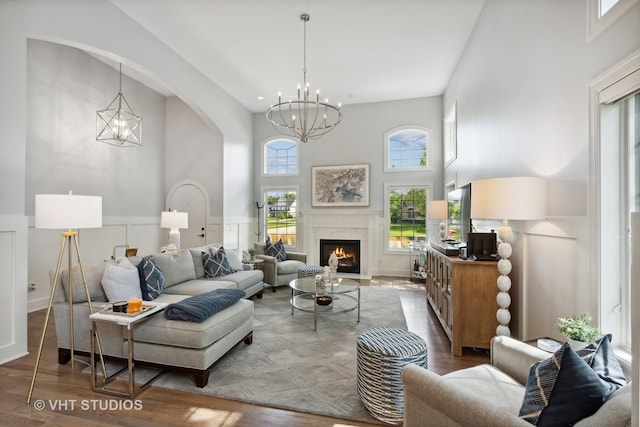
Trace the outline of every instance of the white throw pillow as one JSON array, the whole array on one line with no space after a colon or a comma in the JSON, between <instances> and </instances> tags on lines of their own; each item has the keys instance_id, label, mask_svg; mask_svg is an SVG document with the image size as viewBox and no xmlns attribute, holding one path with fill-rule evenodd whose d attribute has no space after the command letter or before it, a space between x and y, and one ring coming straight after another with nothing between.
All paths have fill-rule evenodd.
<instances>
[{"instance_id":1,"label":"white throw pillow","mask_svg":"<svg viewBox=\"0 0 640 427\"><path fill-rule=\"evenodd\" d=\"M235 271L242 271L244 268L241 260L239 256L236 252L236 251L232 249L232 250L225 251L230 267Z\"/></svg>"},{"instance_id":2,"label":"white throw pillow","mask_svg":"<svg viewBox=\"0 0 640 427\"><path fill-rule=\"evenodd\" d=\"M117 265L107 264L102 279L102 285L109 302L124 301L133 298L141 298L142 296L138 272L137 268L126 258Z\"/></svg>"}]
</instances>

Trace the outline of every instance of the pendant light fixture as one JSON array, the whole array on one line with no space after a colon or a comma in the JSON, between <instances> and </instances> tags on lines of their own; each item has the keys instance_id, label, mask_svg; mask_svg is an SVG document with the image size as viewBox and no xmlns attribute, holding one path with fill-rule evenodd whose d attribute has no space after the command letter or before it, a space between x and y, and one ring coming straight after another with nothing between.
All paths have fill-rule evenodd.
<instances>
[{"instance_id":1,"label":"pendant light fixture","mask_svg":"<svg viewBox=\"0 0 640 427\"><path fill-rule=\"evenodd\" d=\"M314 98L310 97L310 88L306 76L306 24L311 17L307 14L302 14L300 18L304 24L303 88L298 85L296 100L283 100L280 92L278 96L278 103L270 107L267 111L266 116L276 130L283 135L296 138L305 143L312 139L316 139L334 129L342 121L341 103L336 106L329 104L328 100L320 101L319 89Z\"/></svg>"},{"instance_id":2,"label":"pendant light fixture","mask_svg":"<svg viewBox=\"0 0 640 427\"><path fill-rule=\"evenodd\" d=\"M98 110L96 118L96 127L97 133L96 140L119 147L140 147L142 144L142 118L134 114L122 92L122 66L120 63L120 84L118 93L113 100L105 110Z\"/></svg>"}]
</instances>

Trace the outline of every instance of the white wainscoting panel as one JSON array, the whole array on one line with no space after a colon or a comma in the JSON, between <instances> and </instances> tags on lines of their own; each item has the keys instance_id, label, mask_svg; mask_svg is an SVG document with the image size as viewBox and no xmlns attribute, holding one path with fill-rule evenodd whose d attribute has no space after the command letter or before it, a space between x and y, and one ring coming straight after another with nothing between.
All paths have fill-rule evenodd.
<instances>
[{"instance_id":1,"label":"white wainscoting panel","mask_svg":"<svg viewBox=\"0 0 640 427\"><path fill-rule=\"evenodd\" d=\"M578 259L580 251L576 239L571 237L531 234L527 234L523 242L524 250L524 267L522 272L523 308L523 334L521 338L525 340L547 336L561 338L554 329L554 322L557 317L578 313L583 306L586 310L588 296L586 291L582 296L579 291L584 288L579 285L582 276L577 270L579 264Z\"/></svg>"},{"instance_id":2,"label":"white wainscoting panel","mask_svg":"<svg viewBox=\"0 0 640 427\"><path fill-rule=\"evenodd\" d=\"M28 245L27 228L27 217L19 216L0 216L0 269L2 273L0 277L0 329L0 364L16 359L27 354L27 249Z\"/></svg>"}]
</instances>

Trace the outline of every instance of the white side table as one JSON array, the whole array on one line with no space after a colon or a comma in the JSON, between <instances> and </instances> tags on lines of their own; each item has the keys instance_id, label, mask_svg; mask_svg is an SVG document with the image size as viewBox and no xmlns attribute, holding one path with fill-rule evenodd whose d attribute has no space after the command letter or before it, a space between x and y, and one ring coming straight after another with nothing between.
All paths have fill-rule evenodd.
<instances>
[{"instance_id":1,"label":"white side table","mask_svg":"<svg viewBox=\"0 0 640 427\"><path fill-rule=\"evenodd\" d=\"M115 313L105 310L90 315L91 325L91 360L92 382L92 390L121 397L134 398L151 384L163 371L160 372L141 386L137 388L135 386L135 372L133 340L133 329L134 325L149 319L151 315L163 310L167 304L150 302L143 302L143 312L136 315L130 315L126 313ZM97 325L99 322L110 323L120 325L125 329L128 343L128 349L127 366L108 376L101 381L98 381L97 374L95 367L95 345L97 334ZM117 376L126 369L128 372L128 391L107 388L107 385L116 379Z\"/></svg>"}]
</instances>

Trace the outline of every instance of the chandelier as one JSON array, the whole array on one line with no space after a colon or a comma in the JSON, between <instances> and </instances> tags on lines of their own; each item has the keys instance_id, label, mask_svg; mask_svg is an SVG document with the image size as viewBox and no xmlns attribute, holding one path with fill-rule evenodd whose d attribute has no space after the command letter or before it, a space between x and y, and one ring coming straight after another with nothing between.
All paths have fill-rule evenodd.
<instances>
[{"instance_id":1,"label":"chandelier","mask_svg":"<svg viewBox=\"0 0 640 427\"><path fill-rule=\"evenodd\" d=\"M311 17L307 14L302 14L300 18L304 24L304 28L303 89L298 84L297 95L297 100L282 101L282 94L278 93L278 103L270 107L266 114L267 118L278 132L284 135L294 137L305 143L312 139L316 139L334 129L342 120L341 103L336 106L329 104L328 99L320 101L319 89L316 93L314 100L310 98L310 88L306 78L306 24Z\"/></svg>"},{"instance_id":2,"label":"chandelier","mask_svg":"<svg viewBox=\"0 0 640 427\"><path fill-rule=\"evenodd\" d=\"M119 147L138 147L142 145L142 118L134 114L122 92L122 66L120 63L120 87L117 95L105 110L98 110L96 120L96 140Z\"/></svg>"}]
</instances>

